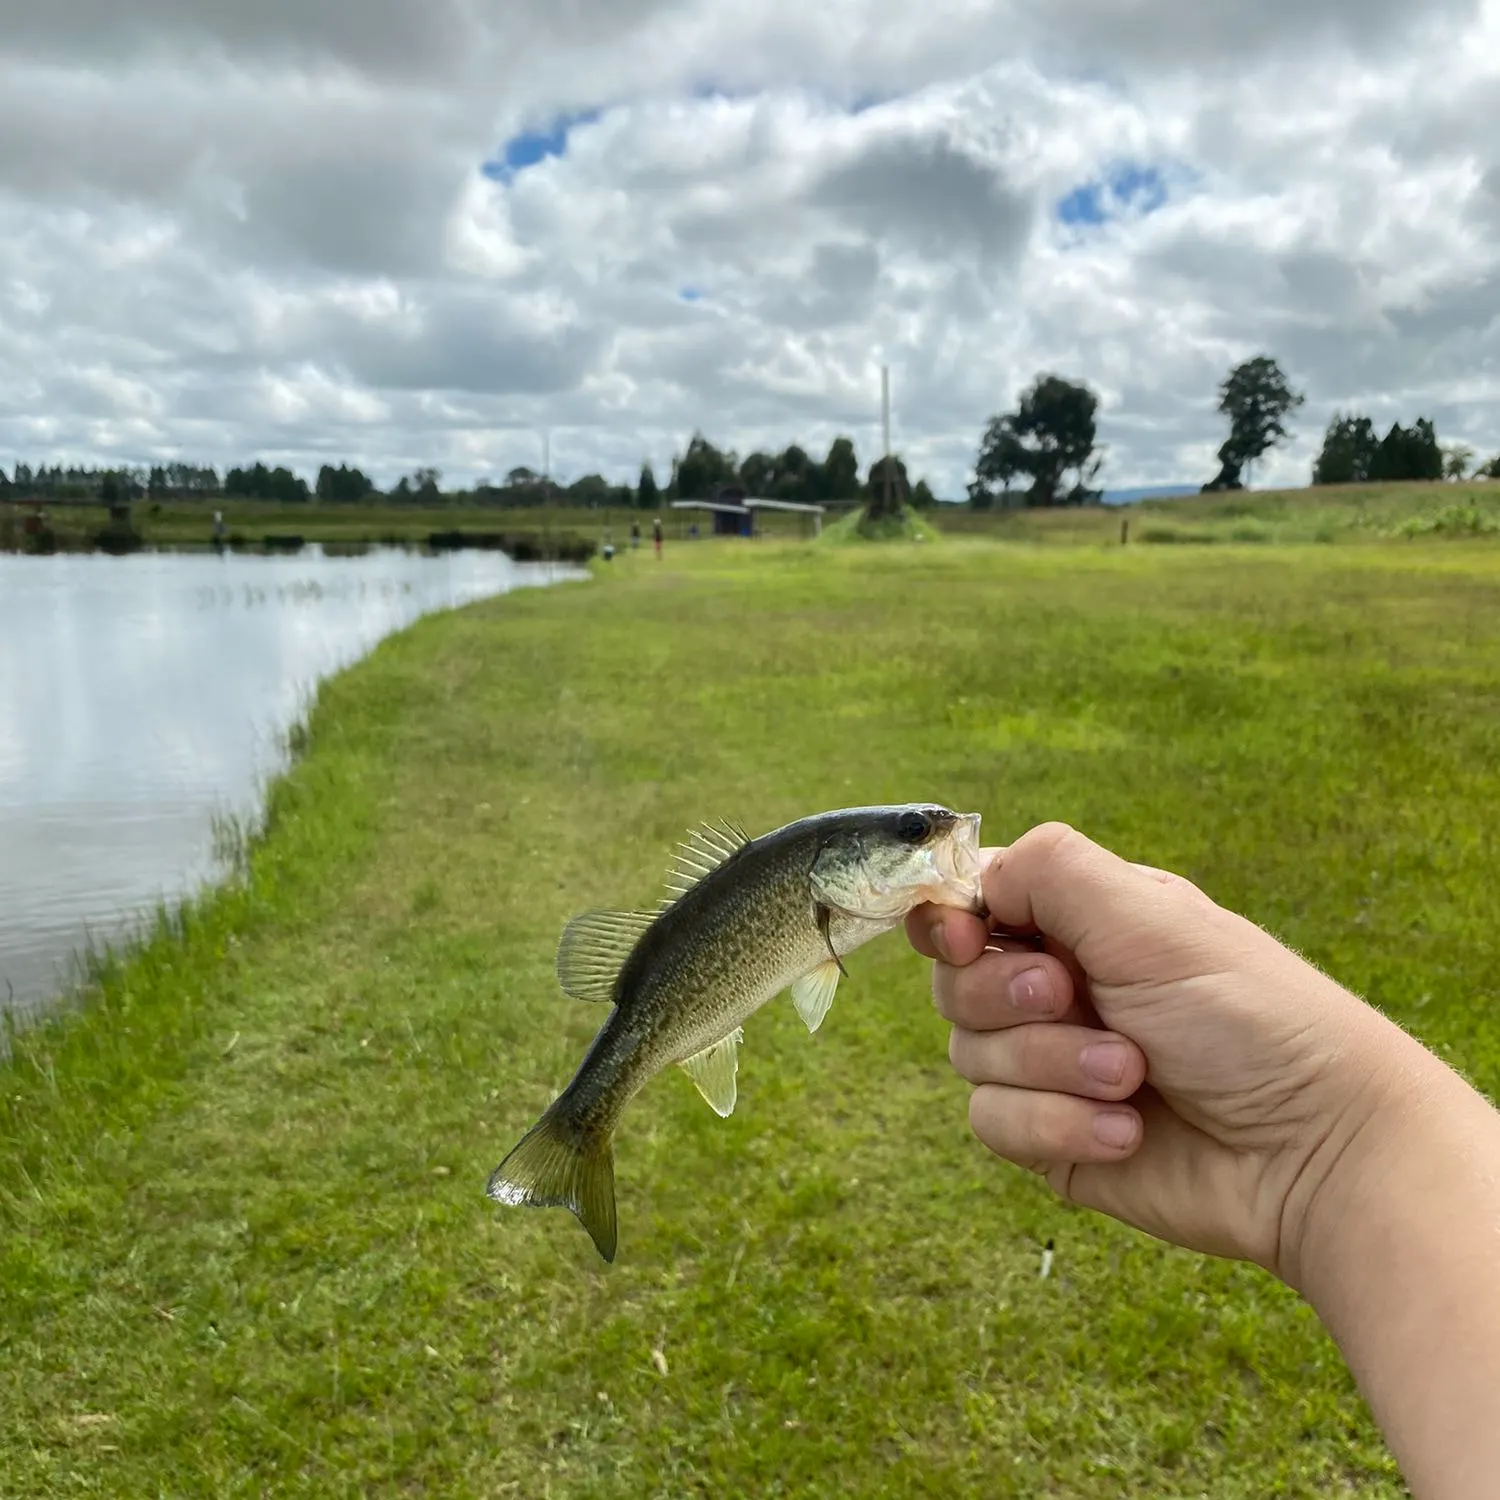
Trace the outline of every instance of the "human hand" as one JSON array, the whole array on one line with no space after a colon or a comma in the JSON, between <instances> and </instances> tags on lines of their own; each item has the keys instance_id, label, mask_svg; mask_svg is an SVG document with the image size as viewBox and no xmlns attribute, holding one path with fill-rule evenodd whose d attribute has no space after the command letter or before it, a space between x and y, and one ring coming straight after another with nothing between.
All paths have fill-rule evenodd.
<instances>
[{"instance_id":1,"label":"human hand","mask_svg":"<svg viewBox=\"0 0 1500 1500\"><path fill-rule=\"evenodd\" d=\"M905 923L912 946L935 960L933 997L953 1027L949 1053L955 1069L974 1086L968 1117L978 1138L997 1155L1043 1174L1060 1195L1187 1248L1257 1263L1297 1285L1304 1231L1337 1163L1358 1155L1382 1109L1430 1055L1399 1028L1247 920L1222 908L1182 877L1126 862L1064 825L1034 828L1005 851L986 851L985 894L992 921L949 908L919 907ZM1043 947L991 936L991 927L1041 935Z\"/></svg>"}]
</instances>

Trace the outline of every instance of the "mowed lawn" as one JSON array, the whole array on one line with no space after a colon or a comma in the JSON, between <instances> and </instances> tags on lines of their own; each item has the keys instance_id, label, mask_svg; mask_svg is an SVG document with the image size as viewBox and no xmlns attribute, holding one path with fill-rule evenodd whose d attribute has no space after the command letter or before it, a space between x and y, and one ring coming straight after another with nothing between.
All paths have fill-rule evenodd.
<instances>
[{"instance_id":1,"label":"mowed lawn","mask_svg":"<svg viewBox=\"0 0 1500 1500\"><path fill-rule=\"evenodd\" d=\"M553 944L576 909L655 901L675 841L693 821L725 815L756 831L839 804L934 797L982 813L992 843L1061 817L1135 858L1180 869L1387 1009L1494 1093L1500 1086L1496 798L1500 788L1500 550L1481 543L1375 549L1231 547L1070 551L961 540L883 545L704 544L597 565L595 582L525 593L424 622L327 687L246 879L106 977L79 1023L20 1039L0 1091L0 1495L885 1496L1400 1496L1401 1483L1335 1351L1305 1307L1259 1271L1189 1256L1054 1200L1039 1181L993 1160L971 1139L923 964L896 933L862 949L816 1037L781 999L748 1024L736 1114L721 1122L675 1068L637 1097L617 1142L620 1255L609 1268L567 1212L504 1209L484 1199L485 1177L570 1075L602 1015L556 989Z\"/></svg>"}]
</instances>

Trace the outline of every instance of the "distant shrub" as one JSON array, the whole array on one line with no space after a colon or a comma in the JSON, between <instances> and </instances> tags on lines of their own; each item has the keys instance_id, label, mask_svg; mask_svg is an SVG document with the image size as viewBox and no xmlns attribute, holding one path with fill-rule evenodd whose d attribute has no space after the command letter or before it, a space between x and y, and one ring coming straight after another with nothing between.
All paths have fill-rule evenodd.
<instances>
[{"instance_id":1,"label":"distant shrub","mask_svg":"<svg viewBox=\"0 0 1500 1500\"><path fill-rule=\"evenodd\" d=\"M1408 538L1427 536L1473 536L1500 533L1500 519L1474 505L1453 504L1436 511L1407 517L1393 529L1392 535Z\"/></svg>"}]
</instances>

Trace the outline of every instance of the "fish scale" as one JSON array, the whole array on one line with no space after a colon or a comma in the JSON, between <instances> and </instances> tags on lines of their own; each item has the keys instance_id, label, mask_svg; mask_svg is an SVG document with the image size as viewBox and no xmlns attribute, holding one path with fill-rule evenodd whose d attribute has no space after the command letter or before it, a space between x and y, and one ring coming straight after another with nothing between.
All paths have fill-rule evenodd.
<instances>
[{"instance_id":1,"label":"fish scale","mask_svg":"<svg viewBox=\"0 0 1500 1500\"><path fill-rule=\"evenodd\" d=\"M753 840L731 825L692 834L672 875L677 895L657 912L586 912L570 921L559 945L557 967L563 989L578 999L609 1003L611 1009L569 1085L491 1175L488 1194L505 1205L566 1206L581 1220L604 1259L613 1260L617 1242L612 1140L625 1106L653 1075L677 1063L718 1114L734 1110L741 1027L759 1008L787 988L809 1031L821 1024L843 970L842 957L896 924L916 905L929 901L981 911L977 814L960 815L933 803L837 810L802 819Z\"/></svg>"}]
</instances>

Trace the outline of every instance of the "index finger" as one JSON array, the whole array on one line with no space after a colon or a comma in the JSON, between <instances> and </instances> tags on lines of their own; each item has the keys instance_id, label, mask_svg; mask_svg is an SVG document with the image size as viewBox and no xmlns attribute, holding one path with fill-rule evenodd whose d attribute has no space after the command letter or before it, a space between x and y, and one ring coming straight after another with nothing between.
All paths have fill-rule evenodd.
<instances>
[{"instance_id":1,"label":"index finger","mask_svg":"<svg viewBox=\"0 0 1500 1500\"><path fill-rule=\"evenodd\" d=\"M991 928L987 918L953 907L924 903L907 914L904 924L908 939L915 949L926 957L960 967L974 963L990 941ZM1006 852L1002 847L980 849L979 858L985 878L997 859Z\"/></svg>"}]
</instances>

